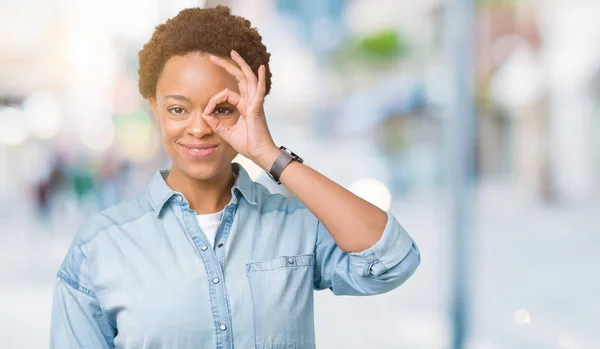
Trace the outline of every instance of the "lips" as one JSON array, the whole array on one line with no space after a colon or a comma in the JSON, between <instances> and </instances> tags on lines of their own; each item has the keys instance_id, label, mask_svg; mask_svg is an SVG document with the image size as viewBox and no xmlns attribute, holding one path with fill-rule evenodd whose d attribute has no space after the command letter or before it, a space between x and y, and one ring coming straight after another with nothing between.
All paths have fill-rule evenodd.
<instances>
[{"instance_id":1,"label":"lips","mask_svg":"<svg viewBox=\"0 0 600 349\"><path fill-rule=\"evenodd\" d=\"M182 144L183 147L190 149L197 149L199 150L204 149L208 149L213 148L218 146L218 144Z\"/></svg>"},{"instance_id":2,"label":"lips","mask_svg":"<svg viewBox=\"0 0 600 349\"><path fill-rule=\"evenodd\" d=\"M182 149L184 154L190 158L194 160L206 158L210 156L216 152L218 148L218 144L181 144Z\"/></svg>"}]
</instances>

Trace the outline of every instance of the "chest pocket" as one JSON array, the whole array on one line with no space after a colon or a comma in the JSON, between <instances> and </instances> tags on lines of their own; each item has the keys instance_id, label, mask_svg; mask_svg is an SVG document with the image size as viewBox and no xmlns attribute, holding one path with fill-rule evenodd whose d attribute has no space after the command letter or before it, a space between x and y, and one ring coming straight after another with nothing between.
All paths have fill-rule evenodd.
<instances>
[{"instance_id":1,"label":"chest pocket","mask_svg":"<svg viewBox=\"0 0 600 349\"><path fill-rule=\"evenodd\" d=\"M246 263L246 272L252 296L254 319L254 329L256 349L277 347L286 348L315 348L313 283L315 258L314 254L294 256L283 256L265 261Z\"/></svg>"}]
</instances>

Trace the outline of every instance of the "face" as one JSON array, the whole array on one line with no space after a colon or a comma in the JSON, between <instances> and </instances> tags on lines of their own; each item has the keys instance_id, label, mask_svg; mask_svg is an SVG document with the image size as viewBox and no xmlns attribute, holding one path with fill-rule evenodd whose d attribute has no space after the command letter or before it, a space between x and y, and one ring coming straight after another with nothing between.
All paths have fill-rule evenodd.
<instances>
[{"instance_id":1,"label":"face","mask_svg":"<svg viewBox=\"0 0 600 349\"><path fill-rule=\"evenodd\" d=\"M148 99L155 118L160 127L163 146L171 158L173 165L172 170L178 170L189 177L200 180L207 180L231 170L231 162L238 153L212 130L202 117L202 113L211 97L226 88L239 93L236 80L223 69L210 62L209 56L198 53L194 53L183 56L174 56L168 60L158 81L155 97ZM216 106L211 114L227 125L232 126L236 124L240 115L235 106L225 103ZM191 148L211 147L200 151Z\"/></svg>"}]
</instances>

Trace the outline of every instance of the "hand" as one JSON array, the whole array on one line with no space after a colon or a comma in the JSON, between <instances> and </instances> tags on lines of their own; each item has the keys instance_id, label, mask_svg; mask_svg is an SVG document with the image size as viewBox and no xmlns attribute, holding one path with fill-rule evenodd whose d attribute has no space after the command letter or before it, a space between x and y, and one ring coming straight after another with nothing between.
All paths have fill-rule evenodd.
<instances>
[{"instance_id":1,"label":"hand","mask_svg":"<svg viewBox=\"0 0 600 349\"><path fill-rule=\"evenodd\" d=\"M251 160L264 169L268 170L279 153L279 149L275 145L269 132L263 107L266 88L265 83L265 66L261 65L258 71L258 79L247 63L236 51L232 50L231 57L237 65L219 57L210 55L211 62L223 68L237 80L240 93L226 89L214 95L209 101L202 115L210 127L239 153ZM226 102L232 104L240 111L240 117L233 127L220 122L219 118L211 115L216 106Z\"/></svg>"}]
</instances>

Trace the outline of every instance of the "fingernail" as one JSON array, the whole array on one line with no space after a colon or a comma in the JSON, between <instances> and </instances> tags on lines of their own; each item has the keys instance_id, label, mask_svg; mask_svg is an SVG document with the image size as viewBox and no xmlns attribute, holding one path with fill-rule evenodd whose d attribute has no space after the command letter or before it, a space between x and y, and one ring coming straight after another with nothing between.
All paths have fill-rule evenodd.
<instances>
[{"instance_id":1,"label":"fingernail","mask_svg":"<svg viewBox=\"0 0 600 349\"><path fill-rule=\"evenodd\" d=\"M232 54L237 55L235 56L239 56L239 54L234 50L232 50Z\"/></svg>"}]
</instances>

